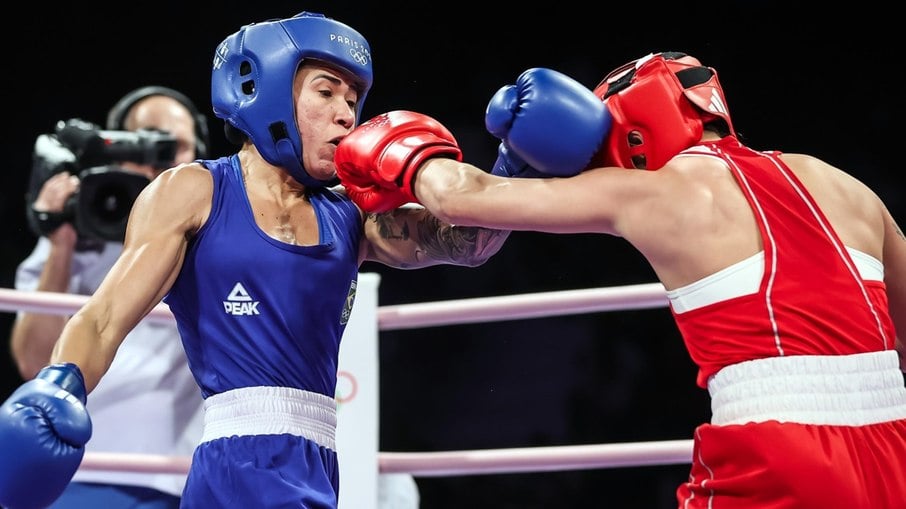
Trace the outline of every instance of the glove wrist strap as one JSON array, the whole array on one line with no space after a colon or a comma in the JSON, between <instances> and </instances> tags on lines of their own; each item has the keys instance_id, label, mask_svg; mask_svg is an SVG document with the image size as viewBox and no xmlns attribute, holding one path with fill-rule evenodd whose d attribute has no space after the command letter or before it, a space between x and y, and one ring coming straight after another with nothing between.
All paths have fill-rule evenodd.
<instances>
[{"instance_id":1,"label":"glove wrist strap","mask_svg":"<svg viewBox=\"0 0 906 509\"><path fill-rule=\"evenodd\" d=\"M416 154L413 157L408 164L406 171L402 172L399 176L396 183L407 193L417 200L415 193L415 181L420 167L427 159L441 157L454 159L460 162L462 155L461 150L457 147L445 142L440 144L430 145L425 147Z\"/></svg>"},{"instance_id":2,"label":"glove wrist strap","mask_svg":"<svg viewBox=\"0 0 906 509\"><path fill-rule=\"evenodd\" d=\"M73 363L57 363L45 367L37 374L35 378L44 380L59 386L63 389L76 397L81 401L83 405L87 403L87 391L85 385L84 378L78 366Z\"/></svg>"}]
</instances>

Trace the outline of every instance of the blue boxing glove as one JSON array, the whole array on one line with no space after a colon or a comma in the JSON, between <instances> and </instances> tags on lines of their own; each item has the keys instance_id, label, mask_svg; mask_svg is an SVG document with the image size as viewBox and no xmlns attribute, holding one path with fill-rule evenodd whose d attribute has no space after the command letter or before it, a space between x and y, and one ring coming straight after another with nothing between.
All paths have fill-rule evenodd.
<instances>
[{"instance_id":1,"label":"blue boxing glove","mask_svg":"<svg viewBox=\"0 0 906 509\"><path fill-rule=\"evenodd\" d=\"M10 509L34 509L46 507L60 496L79 467L85 452L84 446L91 436L91 422L85 407L87 392L81 372L74 363L48 365L40 371L35 378L21 385L0 407L0 496L0 506Z\"/></svg>"},{"instance_id":2,"label":"blue boxing glove","mask_svg":"<svg viewBox=\"0 0 906 509\"><path fill-rule=\"evenodd\" d=\"M490 133L503 141L493 173L512 176L572 176L586 169L603 144L610 130L612 118L604 103L590 90L566 75L547 68L533 68L521 73L515 84L502 87L491 99L486 109L485 124ZM526 168L527 175L519 175L520 171L498 170L498 165L514 168Z\"/></svg>"}]
</instances>

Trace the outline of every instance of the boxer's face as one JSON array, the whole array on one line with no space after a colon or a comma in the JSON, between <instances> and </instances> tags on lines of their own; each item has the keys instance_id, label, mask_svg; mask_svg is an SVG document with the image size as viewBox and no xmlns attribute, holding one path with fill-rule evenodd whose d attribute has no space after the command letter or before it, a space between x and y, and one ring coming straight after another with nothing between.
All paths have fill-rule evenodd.
<instances>
[{"instance_id":1,"label":"boxer's face","mask_svg":"<svg viewBox=\"0 0 906 509\"><path fill-rule=\"evenodd\" d=\"M302 144L302 165L314 179L325 180L333 178L336 173L334 155L338 142L355 127L356 121L358 90L351 76L328 65L309 61L300 67L295 77L293 90L297 125Z\"/></svg>"}]
</instances>

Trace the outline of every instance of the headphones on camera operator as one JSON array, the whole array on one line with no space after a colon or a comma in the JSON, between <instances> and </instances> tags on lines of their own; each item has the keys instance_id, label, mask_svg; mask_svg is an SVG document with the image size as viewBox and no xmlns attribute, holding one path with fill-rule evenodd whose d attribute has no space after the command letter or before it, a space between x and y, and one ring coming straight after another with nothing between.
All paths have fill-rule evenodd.
<instances>
[{"instance_id":1,"label":"headphones on camera operator","mask_svg":"<svg viewBox=\"0 0 906 509\"><path fill-rule=\"evenodd\" d=\"M127 161L163 168L171 166L177 150L177 139L165 131L146 129L131 131L125 130L125 120L131 108L139 101L150 96L161 95L173 98L187 109L195 123L196 159L206 158L209 139L207 119L187 96L175 90L160 86L145 86L132 91L121 98L108 112L105 131L95 124L78 119L59 121L53 134L42 134L36 139L29 189L26 198L26 213L31 230L38 236L48 235L65 222L71 222L79 234L80 244L95 244L99 241L123 242L129 214L134 201L150 181L145 176L126 171L112 162ZM33 205L41 188L49 177L64 171L77 176L80 182L79 191L70 196L62 212L35 211Z\"/></svg>"}]
</instances>

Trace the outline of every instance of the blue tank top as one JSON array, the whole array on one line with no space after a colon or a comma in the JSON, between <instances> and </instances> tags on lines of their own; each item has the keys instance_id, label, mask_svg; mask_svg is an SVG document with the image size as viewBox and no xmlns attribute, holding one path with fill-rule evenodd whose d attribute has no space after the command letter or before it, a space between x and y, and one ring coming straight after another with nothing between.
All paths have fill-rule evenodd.
<instances>
[{"instance_id":1,"label":"blue tank top","mask_svg":"<svg viewBox=\"0 0 906 509\"><path fill-rule=\"evenodd\" d=\"M213 193L211 213L207 221L190 242L182 268L173 286L164 299L174 313L190 367L204 397L236 388L255 386L274 386L295 388L335 397L339 345L354 301L358 271L358 246L363 231L359 211L349 199L326 188L307 190L317 218L320 242L312 246L289 245L270 237L256 225L242 177L239 159L234 155L214 160L201 161L213 175Z\"/></svg>"}]
</instances>

